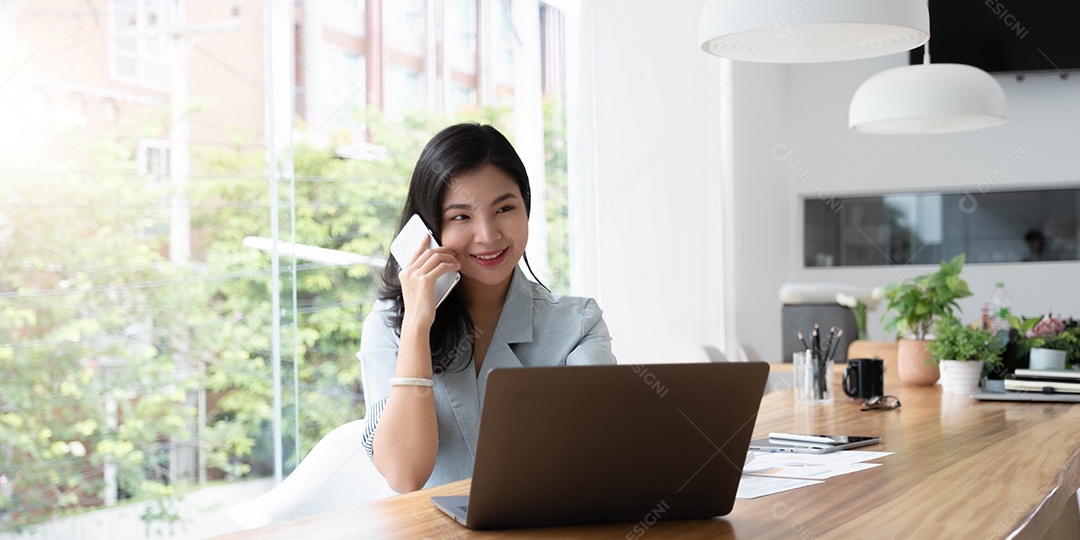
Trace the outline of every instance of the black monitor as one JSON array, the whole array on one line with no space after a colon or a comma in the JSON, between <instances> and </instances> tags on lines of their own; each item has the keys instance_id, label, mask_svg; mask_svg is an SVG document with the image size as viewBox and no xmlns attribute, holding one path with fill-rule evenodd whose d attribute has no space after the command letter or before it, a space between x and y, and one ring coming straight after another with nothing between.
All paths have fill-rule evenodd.
<instances>
[{"instance_id":1,"label":"black monitor","mask_svg":"<svg viewBox=\"0 0 1080 540\"><path fill-rule=\"evenodd\" d=\"M955 63L971 65L992 73L1065 72L1080 70L1080 3L1073 0L931 0L929 4L931 28L930 50L932 63ZM923 63L923 50L921 46L911 52L911 64Z\"/></svg>"}]
</instances>

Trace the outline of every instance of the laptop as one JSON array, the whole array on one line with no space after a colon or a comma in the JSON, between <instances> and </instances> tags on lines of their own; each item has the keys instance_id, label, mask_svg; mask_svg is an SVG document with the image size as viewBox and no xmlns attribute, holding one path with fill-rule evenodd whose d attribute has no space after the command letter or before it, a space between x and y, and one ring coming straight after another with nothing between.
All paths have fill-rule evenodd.
<instances>
[{"instance_id":1,"label":"laptop","mask_svg":"<svg viewBox=\"0 0 1080 540\"><path fill-rule=\"evenodd\" d=\"M984 388L980 388L969 395L971 398L983 401L1006 401L1031 402L1080 403L1080 394L1071 393L1051 392L1046 393L1029 391L989 390Z\"/></svg>"},{"instance_id":2,"label":"laptop","mask_svg":"<svg viewBox=\"0 0 1080 540\"><path fill-rule=\"evenodd\" d=\"M431 497L433 504L470 529L497 529L629 522L713 518L731 513L769 369L767 362L736 363L581 366L497 369L489 373L480 426L470 496Z\"/></svg>"}]
</instances>

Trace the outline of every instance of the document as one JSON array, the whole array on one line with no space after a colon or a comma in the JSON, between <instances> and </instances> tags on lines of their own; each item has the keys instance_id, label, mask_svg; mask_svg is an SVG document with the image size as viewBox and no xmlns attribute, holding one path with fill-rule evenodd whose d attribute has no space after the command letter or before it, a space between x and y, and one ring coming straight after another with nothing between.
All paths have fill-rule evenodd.
<instances>
[{"instance_id":1,"label":"document","mask_svg":"<svg viewBox=\"0 0 1080 540\"><path fill-rule=\"evenodd\" d=\"M752 499L772 494L808 486L822 483L822 481L790 479L786 478L776 478L760 476L753 476L744 474L741 478L738 488L736 498L741 499Z\"/></svg>"},{"instance_id":2,"label":"document","mask_svg":"<svg viewBox=\"0 0 1080 540\"><path fill-rule=\"evenodd\" d=\"M884 457L892 453L886 452L843 451L831 454L756 453L755 458L743 468L744 475L752 475L785 478L821 480L845 474L861 471L880 466L876 463L864 463L870 460Z\"/></svg>"}]
</instances>

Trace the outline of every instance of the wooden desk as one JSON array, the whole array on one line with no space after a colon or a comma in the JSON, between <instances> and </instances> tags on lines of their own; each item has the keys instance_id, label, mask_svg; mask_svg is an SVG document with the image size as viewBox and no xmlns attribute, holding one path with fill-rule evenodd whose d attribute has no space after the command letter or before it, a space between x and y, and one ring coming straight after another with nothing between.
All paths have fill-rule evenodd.
<instances>
[{"instance_id":1,"label":"wooden desk","mask_svg":"<svg viewBox=\"0 0 1080 540\"><path fill-rule=\"evenodd\" d=\"M921 388L900 387L893 391L904 403L899 410L860 412L858 404L843 400L830 405L793 405L789 389L765 396L755 430L756 437L771 431L881 435L884 443L867 449L897 452L880 460L880 467L830 479L825 483L752 500L737 500L733 512L724 518L652 524L642 536L629 524L584 527L477 532L465 529L430 505L429 496L468 493L468 480L355 507L234 534L228 538L580 538L805 538L1040 538L1056 524L1074 526L1080 521L1075 494L1080 485L1080 407L1063 404L977 402L966 397L942 394L939 387Z\"/></svg>"}]
</instances>

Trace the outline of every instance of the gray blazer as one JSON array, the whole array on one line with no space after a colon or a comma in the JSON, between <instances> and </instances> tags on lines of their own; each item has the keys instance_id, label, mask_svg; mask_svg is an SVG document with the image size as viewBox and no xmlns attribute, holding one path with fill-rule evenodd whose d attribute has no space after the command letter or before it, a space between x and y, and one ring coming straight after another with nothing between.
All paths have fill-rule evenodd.
<instances>
[{"instance_id":1,"label":"gray blazer","mask_svg":"<svg viewBox=\"0 0 1080 540\"><path fill-rule=\"evenodd\" d=\"M519 267L514 273L506 300L478 377L471 364L463 372L435 374L434 396L439 434L439 448L433 472L424 488L472 477L472 473L486 381L491 370L504 367L615 364L616 360L611 350L611 339L600 309L594 299L552 294L526 278ZM367 402L367 428L362 443L370 455L373 435L390 390L389 380L394 377L399 338L386 323L389 302L379 301L365 320L358 357L362 364L362 381Z\"/></svg>"}]
</instances>

